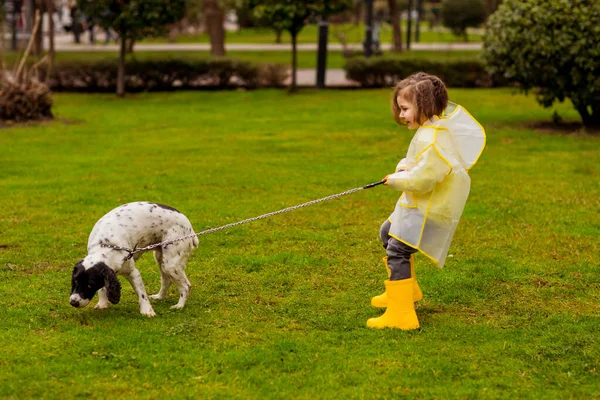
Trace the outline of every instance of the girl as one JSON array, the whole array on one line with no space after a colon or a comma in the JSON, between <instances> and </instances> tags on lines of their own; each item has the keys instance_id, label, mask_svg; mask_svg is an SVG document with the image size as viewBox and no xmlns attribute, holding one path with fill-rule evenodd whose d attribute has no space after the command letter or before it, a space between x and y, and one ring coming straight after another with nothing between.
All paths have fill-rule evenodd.
<instances>
[{"instance_id":1,"label":"girl","mask_svg":"<svg viewBox=\"0 0 600 400\"><path fill-rule=\"evenodd\" d=\"M414 308L414 302L422 298L413 269L413 254L419 251L434 261L439 268L443 267L454 232L458 223L468 196L470 187L470 178L467 172L477 161L485 145L485 133L483 127L462 107L448 101L448 95L444 84L438 77L421 72L410 76L396 85L392 100L392 110L395 121L411 130L417 130L410 144L406 158L400 160L394 172L383 179L386 185L403 192L392 215L381 225L380 235L387 255L384 259L390 279L385 281L386 292L371 299L374 307L388 307L380 318L372 318L367 321L367 326L375 328L387 327L407 330L419 328L419 324Z\"/></svg>"}]
</instances>

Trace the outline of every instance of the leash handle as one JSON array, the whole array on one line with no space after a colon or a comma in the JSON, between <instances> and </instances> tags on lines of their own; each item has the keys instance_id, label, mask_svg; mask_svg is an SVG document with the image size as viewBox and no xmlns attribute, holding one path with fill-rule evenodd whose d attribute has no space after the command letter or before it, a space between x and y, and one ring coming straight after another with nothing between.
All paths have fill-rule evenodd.
<instances>
[{"instance_id":1,"label":"leash handle","mask_svg":"<svg viewBox=\"0 0 600 400\"><path fill-rule=\"evenodd\" d=\"M361 188L366 189L367 189L383 184L385 184L386 181L384 180L377 182L366 185Z\"/></svg>"}]
</instances>

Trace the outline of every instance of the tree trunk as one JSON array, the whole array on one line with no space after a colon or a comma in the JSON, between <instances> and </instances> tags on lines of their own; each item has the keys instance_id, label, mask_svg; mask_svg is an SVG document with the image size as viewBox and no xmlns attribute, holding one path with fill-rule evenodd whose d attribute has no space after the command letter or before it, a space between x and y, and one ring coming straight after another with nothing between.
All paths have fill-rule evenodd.
<instances>
[{"instance_id":1,"label":"tree trunk","mask_svg":"<svg viewBox=\"0 0 600 400\"><path fill-rule=\"evenodd\" d=\"M133 54L134 50L135 41L133 38L126 40L126 54Z\"/></svg>"},{"instance_id":2,"label":"tree trunk","mask_svg":"<svg viewBox=\"0 0 600 400\"><path fill-rule=\"evenodd\" d=\"M406 47L406 51L410 50L411 41L412 29L412 17L413 1L415 0L408 0L407 17L407 28Z\"/></svg>"},{"instance_id":3,"label":"tree trunk","mask_svg":"<svg viewBox=\"0 0 600 400\"><path fill-rule=\"evenodd\" d=\"M596 103L596 104L592 106L592 124L596 127L600 129L600 103Z\"/></svg>"},{"instance_id":4,"label":"tree trunk","mask_svg":"<svg viewBox=\"0 0 600 400\"><path fill-rule=\"evenodd\" d=\"M20 10L17 9L17 4L15 0L13 0L12 5L13 9L12 10L12 31L11 50L13 51L17 51L18 46L17 35L17 17L19 13Z\"/></svg>"},{"instance_id":5,"label":"tree trunk","mask_svg":"<svg viewBox=\"0 0 600 400\"><path fill-rule=\"evenodd\" d=\"M209 36L211 44L211 54L215 56L225 56L226 53L224 44L225 40L224 17L224 11L219 7L218 0L204 0L204 10L206 30Z\"/></svg>"},{"instance_id":6,"label":"tree trunk","mask_svg":"<svg viewBox=\"0 0 600 400\"><path fill-rule=\"evenodd\" d=\"M296 92L297 88L297 81L296 77L297 73L297 32L290 32L292 41L292 80L291 85L288 92L292 93Z\"/></svg>"},{"instance_id":7,"label":"tree trunk","mask_svg":"<svg viewBox=\"0 0 600 400\"><path fill-rule=\"evenodd\" d=\"M392 39L392 45L391 52L403 52L402 39L402 34L400 22L400 11L398 6L396 0L388 0L388 5L392 23L393 30Z\"/></svg>"},{"instance_id":8,"label":"tree trunk","mask_svg":"<svg viewBox=\"0 0 600 400\"><path fill-rule=\"evenodd\" d=\"M485 0L486 18L486 19L494 12L495 12L501 2L500 0Z\"/></svg>"},{"instance_id":9,"label":"tree trunk","mask_svg":"<svg viewBox=\"0 0 600 400\"><path fill-rule=\"evenodd\" d=\"M49 59L47 73L45 79L46 84L48 84L53 71L55 60L55 42L54 44L55 30L53 17L54 11L54 0L46 0L45 3L46 8L49 19L48 33L49 45L48 51Z\"/></svg>"},{"instance_id":10,"label":"tree trunk","mask_svg":"<svg viewBox=\"0 0 600 400\"><path fill-rule=\"evenodd\" d=\"M419 43L420 41L420 31L423 12L423 0L416 0L417 20L416 18L415 29L415 43Z\"/></svg>"},{"instance_id":11,"label":"tree trunk","mask_svg":"<svg viewBox=\"0 0 600 400\"><path fill-rule=\"evenodd\" d=\"M43 29L44 9L45 8L40 0L32 1L32 11L35 15L36 10L40 10L41 18L40 26L36 33L34 37L34 55L41 58L43 51Z\"/></svg>"},{"instance_id":12,"label":"tree trunk","mask_svg":"<svg viewBox=\"0 0 600 400\"><path fill-rule=\"evenodd\" d=\"M246 28L250 28L255 26L254 21L252 17L252 10L251 10L247 7L243 7L239 8L236 8L236 13L238 21L238 28L241 29Z\"/></svg>"},{"instance_id":13,"label":"tree trunk","mask_svg":"<svg viewBox=\"0 0 600 400\"><path fill-rule=\"evenodd\" d=\"M354 25L357 26L360 24L362 17L363 0L359 0L355 2L353 6L353 13Z\"/></svg>"},{"instance_id":14,"label":"tree trunk","mask_svg":"<svg viewBox=\"0 0 600 400\"><path fill-rule=\"evenodd\" d=\"M168 29L168 42L171 43L176 43L178 37L181 32L181 27L177 24L172 24Z\"/></svg>"},{"instance_id":15,"label":"tree trunk","mask_svg":"<svg viewBox=\"0 0 600 400\"><path fill-rule=\"evenodd\" d=\"M364 57L370 57L373 53L373 0L365 0L366 4L365 17L365 38L363 43L364 51Z\"/></svg>"},{"instance_id":16,"label":"tree trunk","mask_svg":"<svg viewBox=\"0 0 600 400\"><path fill-rule=\"evenodd\" d=\"M600 114L596 111L600 111L600 106L589 106L582 104L578 101L571 98L572 103L579 114L585 127L590 128L600 128Z\"/></svg>"},{"instance_id":17,"label":"tree trunk","mask_svg":"<svg viewBox=\"0 0 600 400\"><path fill-rule=\"evenodd\" d=\"M322 89L326 87L327 50L328 40L328 22L326 16L322 16L319 22L317 62L316 87Z\"/></svg>"},{"instance_id":18,"label":"tree trunk","mask_svg":"<svg viewBox=\"0 0 600 400\"><path fill-rule=\"evenodd\" d=\"M120 32L120 48L118 69L117 84L117 90L116 94L120 97L124 97L125 91L125 60L127 48L127 41L126 37L125 32Z\"/></svg>"},{"instance_id":19,"label":"tree trunk","mask_svg":"<svg viewBox=\"0 0 600 400\"><path fill-rule=\"evenodd\" d=\"M49 39L49 54L51 62L51 65L53 65L55 58L55 29L53 17L54 11L55 13L54 6L54 0L46 0L46 7L49 17L48 37Z\"/></svg>"}]
</instances>

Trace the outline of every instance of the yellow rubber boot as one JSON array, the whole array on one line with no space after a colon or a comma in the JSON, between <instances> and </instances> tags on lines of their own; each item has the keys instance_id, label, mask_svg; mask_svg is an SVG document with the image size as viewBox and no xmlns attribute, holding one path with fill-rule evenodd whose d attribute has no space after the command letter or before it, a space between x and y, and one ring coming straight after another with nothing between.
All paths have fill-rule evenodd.
<instances>
[{"instance_id":1,"label":"yellow rubber boot","mask_svg":"<svg viewBox=\"0 0 600 400\"><path fill-rule=\"evenodd\" d=\"M387 297L387 292L385 292L381 294L372 298L371 301L371 306L379 308L383 308L387 307L388 300ZM391 271L388 266L387 257L383 257L383 261L387 271L388 276L388 280L391 275Z\"/></svg>"},{"instance_id":2,"label":"yellow rubber boot","mask_svg":"<svg viewBox=\"0 0 600 400\"><path fill-rule=\"evenodd\" d=\"M423 296L420 288L417 281L414 268L414 257L412 254L410 259L411 271L411 276L414 280L413 291L413 301L416 302L422 300ZM371 301L371 306L379 308L383 308L387 307L387 293L385 292L381 294L372 298ZM384 257L383 259L386 269L388 273L388 280L391 274L391 271L388 266L387 257Z\"/></svg>"},{"instance_id":3,"label":"yellow rubber boot","mask_svg":"<svg viewBox=\"0 0 600 400\"><path fill-rule=\"evenodd\" d=\"M384 328L395 328L405 330L410 330L419 328L419 324L414 307L413 296L413 292L414 278L409 279L394 281L385 280L385 283L388 300L388 305L384 314L380 317L376 318L372 318L367 321L367 326L371 328L383 329Z\"/></svg>"},{"instance_id":4,"label":"yellow rubber boot","mask_svg":"<svg viewBox=\"0 0 600 400\"><path fill-rule=\"evenodd\" d=\"M416 277L414 266L414 255L411 255L410 261L411 271L411 276L414 280L413 289L413 301L416 302L422 300L423 296L422 292L418 284Z\"/></svg>"}]
</instances>

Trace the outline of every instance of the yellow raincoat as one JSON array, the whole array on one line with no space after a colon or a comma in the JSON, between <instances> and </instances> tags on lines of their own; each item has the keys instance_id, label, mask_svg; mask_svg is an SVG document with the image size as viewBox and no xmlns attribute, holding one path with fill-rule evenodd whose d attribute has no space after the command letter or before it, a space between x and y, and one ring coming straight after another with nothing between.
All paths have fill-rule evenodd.
<instances>
[{"instance_id":1,"label":"yellow raincoat","mask_svg":"<svg viewBox=\"0 0 600 400\"><path fill-rule=\"evenodd\" d=\"M470 178L467 172L477 161L485 145L485 130L462 106L450 102L441 118L436 116L425 123L416 132L410 144L406 158L400 161L394 174L388 176L387 183L390 187L403 192L390 218L391 226L389 234L396 239L415 248L433 260L439 268L443 267L454 234L470 191Z\"/></svg>"}]
</instances>

